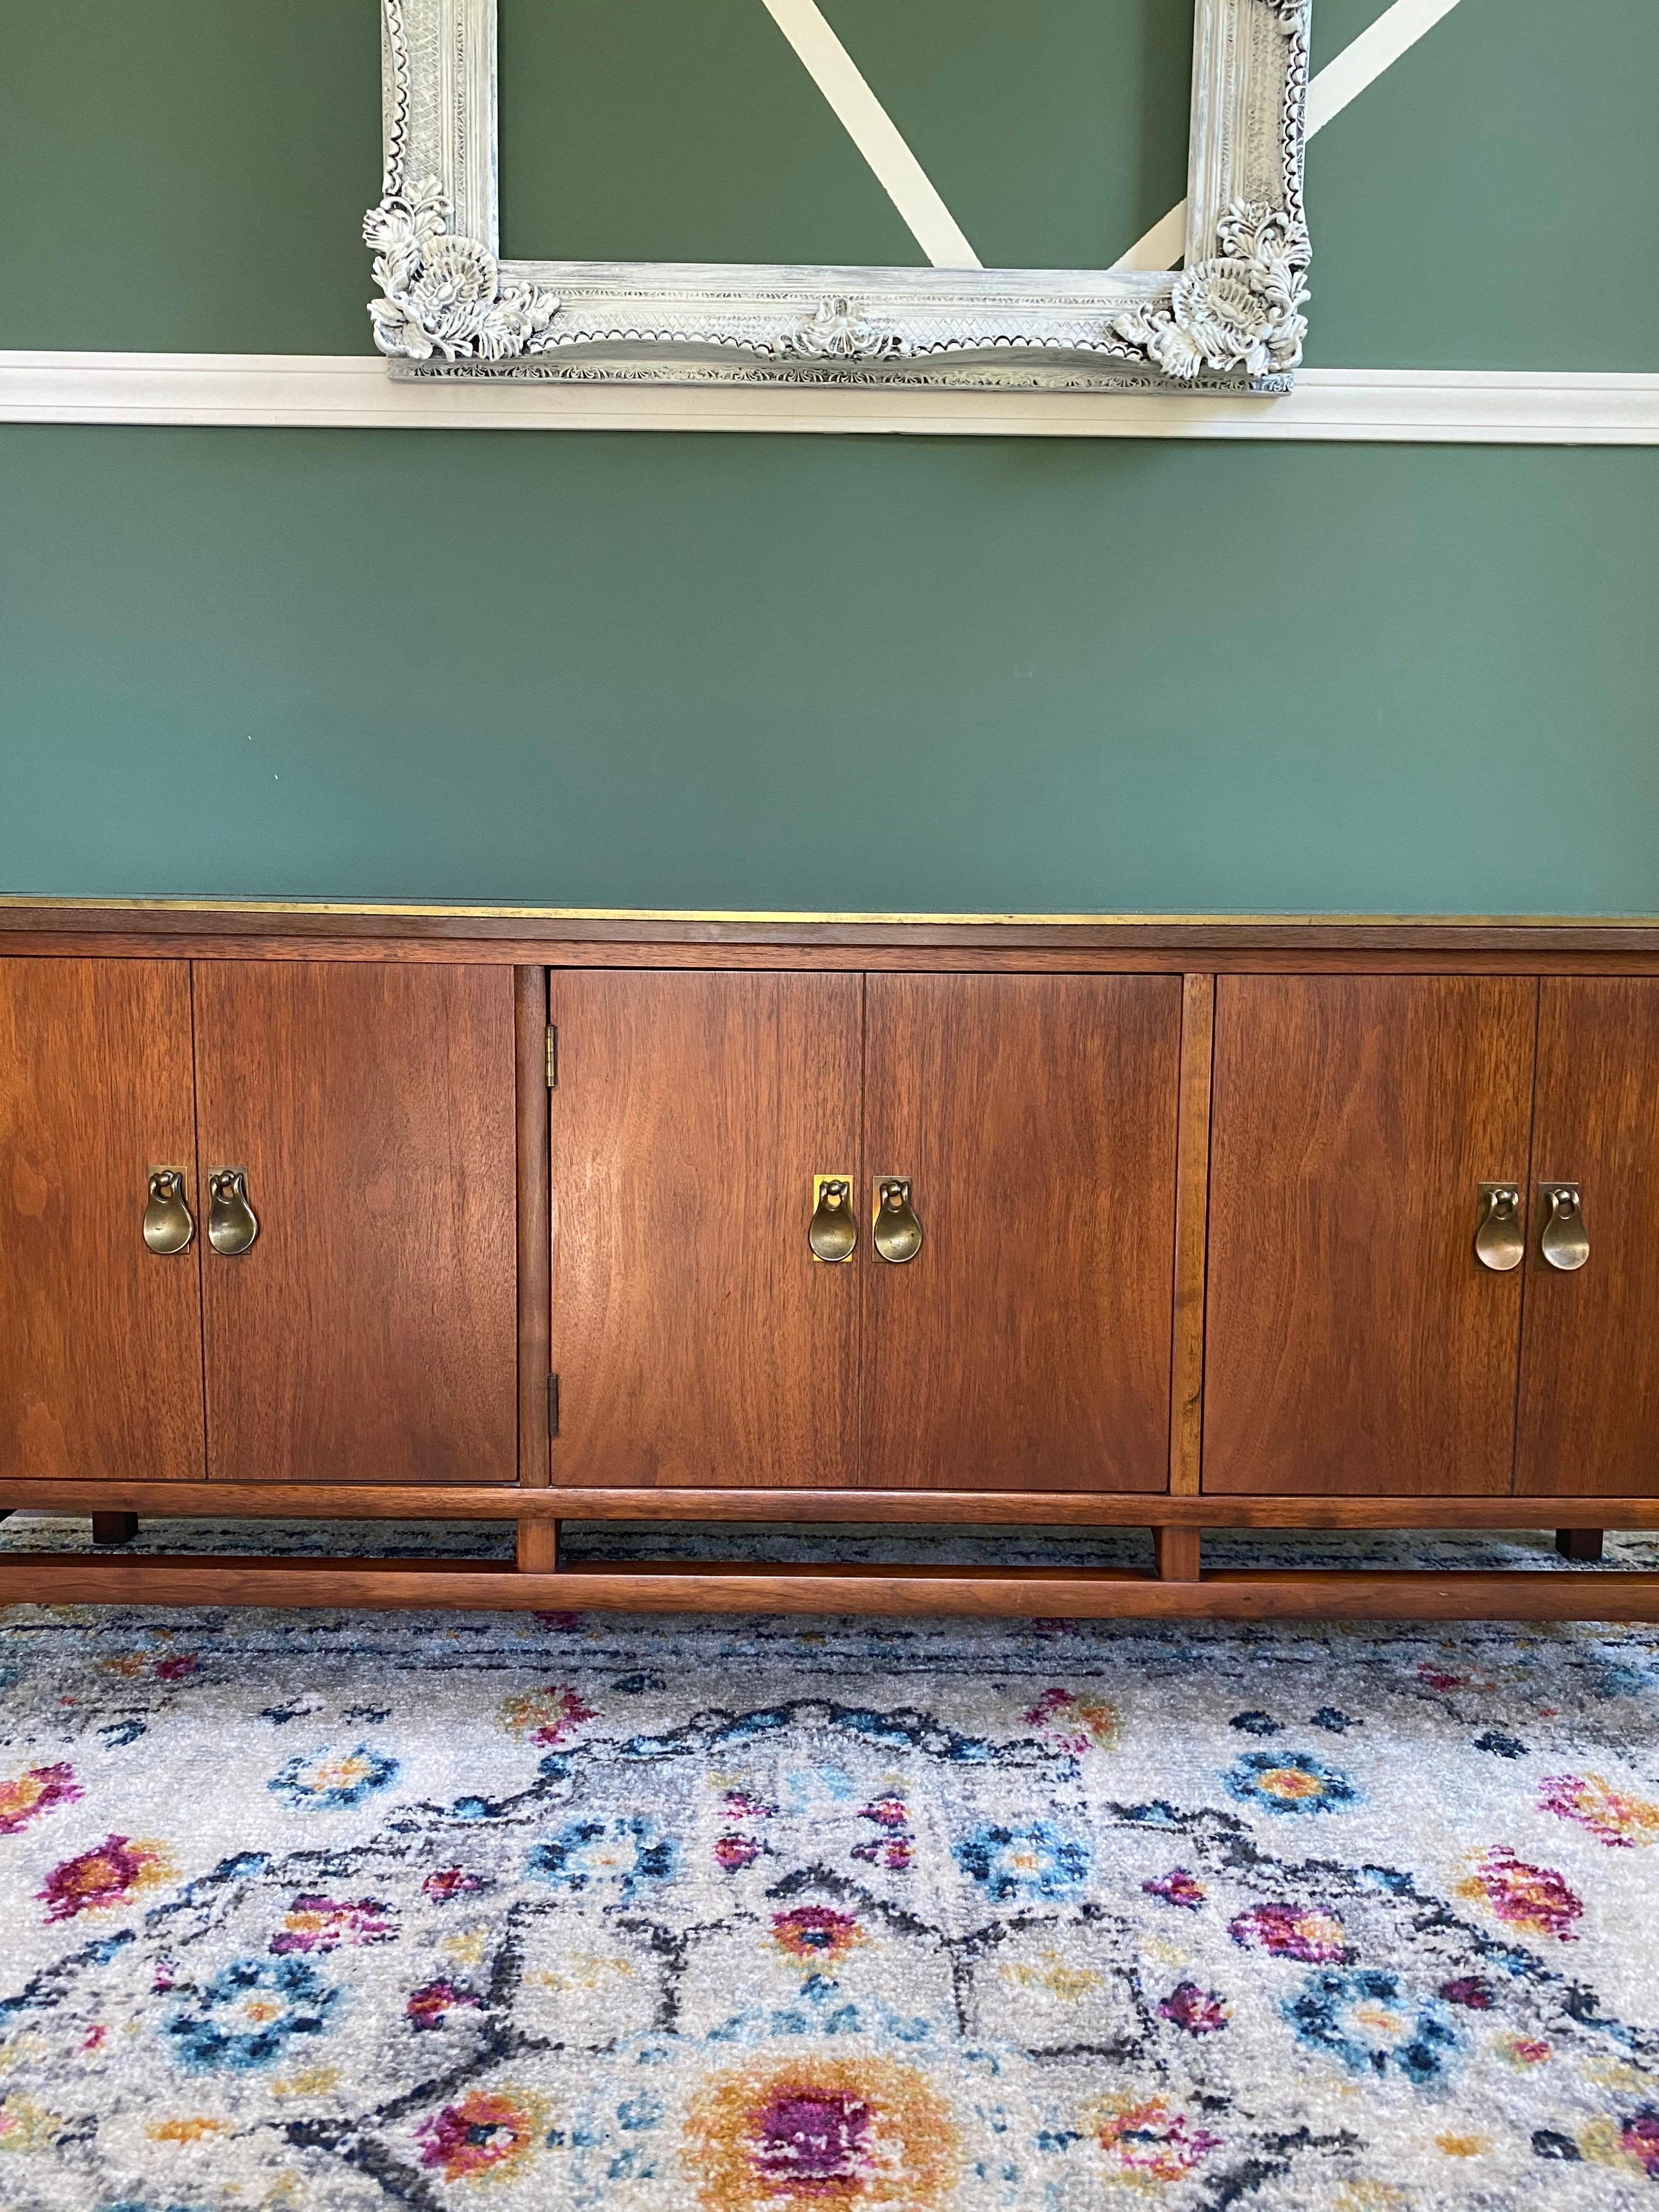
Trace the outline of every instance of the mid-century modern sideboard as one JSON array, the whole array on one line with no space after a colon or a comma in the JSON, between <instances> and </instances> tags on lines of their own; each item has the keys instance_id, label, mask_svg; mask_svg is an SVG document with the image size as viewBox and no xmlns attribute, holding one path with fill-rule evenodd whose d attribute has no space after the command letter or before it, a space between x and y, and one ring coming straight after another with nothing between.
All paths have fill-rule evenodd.
<instances>
[{"instance_id":1,"label":"mid-century modern sideboard","mask_svg":"<svg viewBox=\"0 0 1659 2212\"><path fill-rule=\"evenodd\" d=\"M99 1549L0 1553L0 1600L1035 1613L1659 1619L1659 1573L1205 1570L1205 1528L1553 1529L1570 1557L1595 1559L1604 1528L1659 1528L1659 926L1611 922L738 916L14 901L0 903L0 1507L92 1515ZM142 1516L512 1521L517 1560L213 1557L125 1552ZM896 1568L560 1560L560 1520L908 1523L914 1560ZM963 1569L930 1560L937 1526L1145 1526L1156 1543L1146 1570Z\"/></svg>"}]
</instances>

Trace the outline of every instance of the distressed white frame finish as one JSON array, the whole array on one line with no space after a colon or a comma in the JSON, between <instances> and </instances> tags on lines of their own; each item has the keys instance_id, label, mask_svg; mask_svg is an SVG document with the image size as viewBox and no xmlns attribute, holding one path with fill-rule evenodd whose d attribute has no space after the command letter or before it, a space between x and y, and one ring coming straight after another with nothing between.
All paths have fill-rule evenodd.
<instances>
[{"instance_id":1,"label":"distressed white frame finish","mask_svg":"<svg viewBox=\"0 0 1659 2212\"><path fill-rule=\"evenodd\" d=\"M380 295L370 305L376 341L398 378L609 382L1087 391L1288 392L1301 353L1309 250L1303 195L1310 0L1197 0L1185 252L1182 271L978 270L500 260L498 257L495 0L383 0L384 196L364 223Z\"/></svg>"}]
</instances>

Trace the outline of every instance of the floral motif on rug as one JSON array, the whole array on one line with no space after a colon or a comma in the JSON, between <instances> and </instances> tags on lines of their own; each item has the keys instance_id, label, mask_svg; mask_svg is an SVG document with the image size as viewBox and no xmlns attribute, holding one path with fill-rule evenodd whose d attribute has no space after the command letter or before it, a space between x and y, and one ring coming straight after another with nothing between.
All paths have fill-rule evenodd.
<instances>
[{"instance_id":1,"label":"floral motif on rug","mask_svg":"<svg viewBox=\"0 0 1659 2212\"><path fill-rule=\"evenodd\" d=\"M1659 2206L1659 1639L1627 1629L1389 1631L1049 1623L812 1622L15 1608L0 1638L0 2202L11 2212L1500 2212Z\"/></svg>"}]
</instances>

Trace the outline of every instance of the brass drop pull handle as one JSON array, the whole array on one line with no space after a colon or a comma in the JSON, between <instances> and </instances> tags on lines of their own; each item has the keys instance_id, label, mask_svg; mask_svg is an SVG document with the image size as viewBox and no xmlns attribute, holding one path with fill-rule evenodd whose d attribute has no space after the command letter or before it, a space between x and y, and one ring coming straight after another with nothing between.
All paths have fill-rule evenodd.
<instances>
[{"instance_id":1,"label":"brass drop pull handle","mask_svg":"<svg viewBox=\"0 0 1659 2212\"><path fill-rule=\"evenodd\" d=\"M148 1197L143 1218L143 1238L150 1253L163 1256L180 1254L187 1249L195 1235L195 1223L185 1199L184 1171L179 1168L151 1168L148 1176Z\"/></svg>"},{"instance_id":2,"label":"brass drop pull handle","mask_svg":"<svg viewBox=\"0 0 1659 2212\"><path fill-rule=\"evenodd\" d=\"M877 1255L882 1261L898 1265L915 1258L922 1243L922 1227L911 1202L911 1181L906 1178L887 1176L877 1178L874 1185L873 1243Z\"/></svg>"},{"instance_id":3,"label":"brass drop pull handle","mask_svg":"<svg viewBox=\"0 0 1659 2212\"><path fill-rule=\"evenodd\" d=\"M856 1251L858 1234L852 1201L852 1177L819 1175L813 1177L814 1206L808 1229L809 1247L815 1261L826 1264L843 1264L851 1261Z\"/></svg>"},{"instance_id":4,"label":"brass drop pull handle","mask_svg":"<svg viewBox=\"0 0 1659 2212\"><path fill-rule=\"evenodd\" d=\"M1546 1264L1559 1272L1573 1272L1585 1266L1589 1255L1589 1245L1583 1218L1579 1186L1568 1182L1546 1182L1540 1184L1540 1194L1548 1210L1540 1238L1540 1253Z\"/></svg>"},{"instance_id":5,"label":"brass drop pull handle","mask_svg":"<svg viewBox=\"0 0 1659 2212\"><path fill-rule=\"evenodd\" d=\"M214 1252L222 1256L235 1256L247 1252L258 1237L259 1224L247 1200L245 1169L223 1167L209 1170L208 1239Z\"/></svg>"},{"instance_id":6,"label":"brass drop pull handle","mask_svg":"<svg viewBox=\"0 0 1659 2212\"><path fill-rule=\"evenodd\" d=\"M1519 1186L1507 1182L1483 1182L1478 1185L1481 1209L1473 1246L1480 1265L1494 1273L1510 1273L1521 1264L1525 1254L1525 1232L1521 1213L1521 1191Z\"/></svg>"}]
</instances>

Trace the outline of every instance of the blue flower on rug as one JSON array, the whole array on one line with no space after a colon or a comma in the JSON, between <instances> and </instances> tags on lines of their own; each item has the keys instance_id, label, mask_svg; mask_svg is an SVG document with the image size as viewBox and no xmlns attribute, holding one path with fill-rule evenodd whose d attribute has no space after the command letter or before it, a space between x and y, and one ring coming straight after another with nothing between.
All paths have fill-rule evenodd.
<instances>
[{"instance_id":1,"label":"blue flower on rug","mask_svg":"<svg viewBox=\"0 0 1659 2212\"><path fill-rule=\"evenodd\" d=\"M1087 1878L1091 1863L1090 1847L1084 1840L1062 1836L1048 1822L1036 1821L1015 1826L985 1822L952 1846L954 1856L965 1872L985 1888L993 1900L1059 1898L1078 1888Z\"/></svg>"},{"instance_id":2,"label":"blue flower on rug","mask_svg":"<svg viewBox=\"0 0 1659 2212\"><path fill-rule=\"evenodd\" d=\"M341 1992L326 1983L306 1960L290 1956L279 1959L244 1959L227 1966L201 1990L193 2008L170 2015L162 2024L181 2063L191 2070L247 2072L275 2061L295 2038L319 2035L327 2027Z\"/></svg>"},{"instance_id":3,"label":"blue flower on rug","mask_svg":"<svg viewBox=\"0 0 1659 2212\"><path fill-rule=\"evenodd\" d=\"M1408 1996L1396 1974L1387 1971L1324 1972L1309 1977L1297 1997L1285 2001L1282 2009L1302 2040L1336 2055L1352 2072L1382 2076L1393 2070L1420 2087L1437 2081L1460 2048L1461 2039L1451 2014L1437 1999Z\"/></svg>"},{"instance_id":4,"label":"blue flower on rug","mask_svg":"<svg viewBox=\"0 0 1659 2212\"><path fill-rule=\"evenodd\" d=\"M359 1805L372 1795L387 1787L397 1777L399 1764L395 1758L360 1745L349 1753L328 1746L290 1758L267 1785L270 1790L296 1808L319 1810L347 1809Z\"/></svg>"},{"instance_id":5,"label":"blue flower on rug","mask_svg":"<svg viewBox=\"0 0 1659 2212\"><path fill-rule=\"evenodd\" d=\"M1344 1809L1359 1802L1360 1794L1348 1776L1306 1753L1276 1753L1264 1751L1244 1754L1222 1778L1231 1796L1250 1806L1284 1814L1319 1814Z\"/></svg>"},{"instance_id":6,"label":"blue flower on rug","mask_svg":"<svg viewBox=\"0 0 1659 2212\"><path fill-rule=\"evenodd\" d=\"M591 1820L568 1824L552 1838L535 1844L526 1860L526 1871L558 1888L579 1892L604 1884L615 1884L625 1903L647 1888L672 1881L678 1867L678 1844L653 1818L635 1814L610 1820Z\"/></svg>"}]
</instances>

